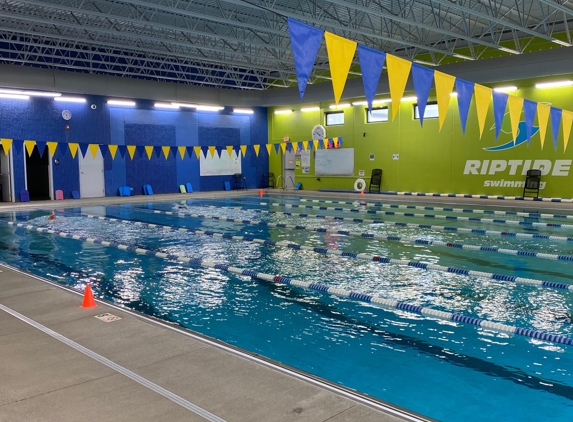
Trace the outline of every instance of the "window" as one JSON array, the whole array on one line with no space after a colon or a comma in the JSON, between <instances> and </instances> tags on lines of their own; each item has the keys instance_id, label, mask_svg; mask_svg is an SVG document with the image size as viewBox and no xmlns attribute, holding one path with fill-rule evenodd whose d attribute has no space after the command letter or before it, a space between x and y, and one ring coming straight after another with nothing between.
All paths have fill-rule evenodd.
<instances>
[{"instance_id":1,"label":"window","mask_svg":"<svg viewBox=\"0 0 573 422\"><path fill-rule=\"evenodd\" d=\"M380 107L376 108L372 108L370 112L366 108L367 119L367 123L382 122L387 122L388 120L388 107Z\"/></svg>"},{"instance_id":2,"label":"window","mask_svg":"<svg viewBox=\"0 0 573 422\"><path fill-rule=\"evenodd\" d=\"M327 126L338 125L343 125L344 123L344 113L343 111L339 111L337 112L329 112L325 113L326 115L326 124Z\"/></svg>"},{"instance_id":3,"label":"window","mask_svg":"<svg viewBox=\"0 0 573 422\"><path fill-rule=\"evenodd\" d=\"M438 107L437 103L433 102L434 103L427 103L425 110L424 117L424 119L428 119L437 118L439 117ZM419 109L417 104L415 104L414 107L414 119L420 119Z\"/></svg>"}]
</instances>

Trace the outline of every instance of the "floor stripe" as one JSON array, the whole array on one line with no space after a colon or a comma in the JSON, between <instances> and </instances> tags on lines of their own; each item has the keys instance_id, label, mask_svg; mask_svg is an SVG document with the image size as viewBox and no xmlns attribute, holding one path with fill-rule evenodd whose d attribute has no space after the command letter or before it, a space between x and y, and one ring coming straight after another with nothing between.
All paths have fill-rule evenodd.
<instances>
[{"instance_id":1,"label":"floor stripe","mask_svg":"<svg viewBox=\"0 0 573 422\"><path fill-rule=\"evenodd\" d=\"M188 401L177 395L121 366L106 358L90 350L52 330L25 316L1 304L0 309L25 322L67 345L116 371L138 383L152 390L179 405L212 422L226 422L225 420Z\"/></svg>"}]
</instances>

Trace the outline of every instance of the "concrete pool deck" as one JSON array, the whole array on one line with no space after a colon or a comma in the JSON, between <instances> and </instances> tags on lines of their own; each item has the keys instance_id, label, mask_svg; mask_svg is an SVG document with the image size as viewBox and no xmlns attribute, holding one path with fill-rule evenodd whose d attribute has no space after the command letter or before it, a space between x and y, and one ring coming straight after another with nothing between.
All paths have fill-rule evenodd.
<instances>
[{"instance_id":1,"label":"concrete pool deck","mask_svg":"<svg viewBox=\"0 0 573 422\"><path fill-rule=\"evenodd\" d=\"M399 414L400 410L304 375L175 326L99 301L96 308L81 308L82 294L4 266L0 267L0 421L198 421L202 420L255 421L375 421L390 422L416 419L416 415ZM461 198L407 197L303 192L293 194L345 199L446 204L477 208L490 206L561 212L573 211L573 204ZM258 190L244 192L206 193L104 198L23 203L0 203L0 213L33 209L51 209L127 202L176 201L194 198L208 198L258 194ZM97 318L104 313L121 318L109 323Z\"/></svg>"}]
</instances>

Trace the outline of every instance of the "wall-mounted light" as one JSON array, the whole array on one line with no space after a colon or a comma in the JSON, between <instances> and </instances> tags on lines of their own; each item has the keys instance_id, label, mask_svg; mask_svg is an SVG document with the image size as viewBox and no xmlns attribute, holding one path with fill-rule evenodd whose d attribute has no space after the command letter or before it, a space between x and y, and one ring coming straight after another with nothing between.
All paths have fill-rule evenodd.
<instances>
[{"instance_id":1,"label":"wall-mounted light","mask_svg":"<svg viewBox=\"0 0 573 422\"><path fill-rule=\"evenodd\" d=\"M501 52L502 51L513 54L522 54L519 51L507 48L502 46L498 46L498 48Z\"/></svg>"},{"instance_id":2,"label":"wall-mounted light","mask_svg":"<svg viewBox=\"0 0 573 422\"><path fill-rule=\"evenodd\" d=\"M86 102L86 99L84 98L79 97L75 97L57 96L59 97L54 97L54 101L65 102L84 103Z\"/></svg>"},{"instance_id":3,"label":"wall-mounted light","mask_svg":"<svg viewBox=\"0 0 573 422\"><path fill-rule=\"evenodd\" d=\"M171 104L179 107L186 108L197 108L197 104L184 103L176 102L172 102Z\"/></svg>"},{"instance_id":4,"label":"wall-mounted light","mask_svg":"<svg viewBox=\"0 0 573 422\"><path fill-rule=\"evenodd\" d=\"M160 102L156 102L155 104L154 102L154 107L158 108L173 109L179 109L179 106L171 103Z\"/></svg>"},{"instance_id":5,"label":"wall-mounted light","mask_svg":"<svg viewBox=\"0 0 573 422\"><path fill-rule=\"evenodd\" d=\"M494 91L501 92L513 92L517 90L518 88L515 86L503 86L501 87L497 87L493 88Z\"/></svg>"},{"instance_id":6,"label":"wall-mounted light","mask_svg":"<svg viewBox=\"0 0 573 422\"><path fill-rule=\"evenodd\" d=\"M417 101L417 97L415 96L406 96L401 98L401 102L412 102Z\"/></svg>"},{"instance_id":7,"label":"wall-mounted light","mask_svg":"<svg viewBox=\"0 0 573 422\"><path fill-rule=\"evenodd\" d=\"M199 105L197 105L196 108L199 111L220 111L224 109L224 107L218 106Z\"/></svg>"},{"instance_id":8,"label":"wall-mounted light","mask_svg":"<svg viewBox=\"0 0 573 422\"><path fill-rule=\"evenodd\" d=\"M123 106L130 106L132 107L136 105L137 104L133 101L125 100L108 100L107 103L108 105Z\"/></svg>"},{"instance_id":9,"label":"wall-mounted light","mask_svg":"<svg viewBox=\"0 0 573 422\"><path fill-rule=\"evenodd\" d=\"M293 110L291 109L284 109L280 110L276 110L275 109L274 114L288 114L293 113Z\"/></svg>"},{"instance_id":10,"label":"wall-mounted light","mask_svg":"<svg viewBox=\"0 0 573 422\"><path fill-rule=\"evenodd\" d=\"M458 95L458 93L456 92L452 92L451 94L450 92L450 97L457 97Z\"/></svg>"},{"instance_id":11,"label":"wall-mounted light","mask_svg":"<svg viewBox=\"0 0 573 422\"><path fill-rule=\"evenodd\" d=\"M301 112L309 112L320 111L320 107L316 106L312 106L314 107L307 107L301 108Z\"/></svg>"},{"instance_id":12,"label":"wall-mounted light","mask_svg":"<svg viewBox=\"0 0 573 422\"><path fill-rule=\"evenodd\" d=\"M563 81L559 81L544 83L539 83L534 86L537 88L541 88L539 89L548 88L561 87L573 85L573 81L569 80L565 80Z\"/></svg>"},{"instance_id":13,"label":"wall-mounted light","mask_svg":"<svg viewBox=\"0 0 573 422\"><path fill-rule=\"evenodd\" d=\"M27 90L5 89L0 89L0 93L3 94L9 94L29 96L50 97L57 97L62 95L61 93L53 92L31 91Z\"/></svg>"},{"instance_id":14,"label":"wall-mounted light","mask_svg":"<svg viewBox=\"0 0 573 422\"><path fill-rule=\"evenodd\" d=\"M25 100L29 100L30 97L27 95L12 94L4 93L0 93L0 98L13 99Z\"/></svg>"},{"instance_id":15,"label":"wall-mounted light","mask_svg":"<svg viewBox=\"0 0 573 422\"><path fill-rule=\"evenodd\" d=\"M240 114L254 114L254 110L250 109L238 108L234 108L233 111L233 113Z\"/></svg>"},{"instance_id":16,"label":"wall-mounted light","mask_svg":"<svg viewBox=\"0 0 573 422\"><path fill-rule=\"evenodd\" d=\"M337 105L335 104L330 105L329 109L342 109L346 108L351 107L351 104L349 103L341 103Z\"/></svg>"}]
</instances>

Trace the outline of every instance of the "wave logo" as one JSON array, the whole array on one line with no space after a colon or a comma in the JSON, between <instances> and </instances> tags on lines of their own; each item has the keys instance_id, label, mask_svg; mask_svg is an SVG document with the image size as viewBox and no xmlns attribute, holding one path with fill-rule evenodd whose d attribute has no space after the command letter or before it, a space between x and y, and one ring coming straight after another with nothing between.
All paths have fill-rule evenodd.
<instances>
[{"instance_id":1,"label":"wave logo","mask_svg":"<svg viewBox=\"0 0 573 422\"><path fill-rule=\"evenodd\" d=\"M520 121L518 125L518 133L516 139L500 145L493 147L482 148L487 151L501 151L511 149L516 147L526 142L527 140L526 121ZM533 126L531 136L535 135L539 130L539 126ZM501 131L505 133L511 133L511 130L507 131L502 127Z\"/></svg>"}]
</instances>

